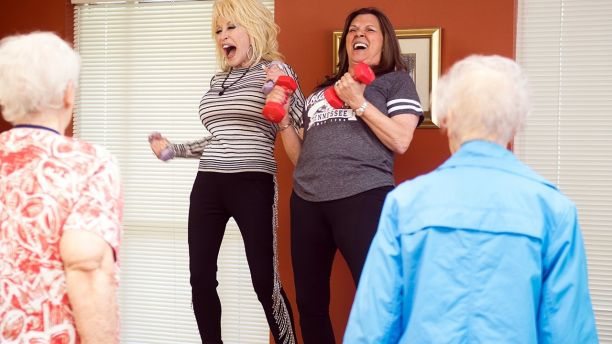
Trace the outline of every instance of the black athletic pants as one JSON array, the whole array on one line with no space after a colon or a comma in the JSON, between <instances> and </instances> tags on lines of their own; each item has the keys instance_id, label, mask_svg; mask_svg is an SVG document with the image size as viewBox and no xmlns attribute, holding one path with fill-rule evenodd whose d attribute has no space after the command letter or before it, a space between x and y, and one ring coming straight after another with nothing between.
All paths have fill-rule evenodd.
<instances>
[{"instance_id":1,"label":"black athletic pants","mask_svg":"<svg viewBox=\"0 0 612 344\"><path fill-rule=\"evenodd\" d=\"M258 172L226 173L198 172L191 192L190 201L188 231L190 279L193 307L202 342L206 344L221 343L221 304L216 290L218 283L216 277L218 255L226 225L230 217L234 218L243 237L247 259L255 292L262 305L273 336L277 343L296 343L291 309L275 270L275 256L273 219L274 181L272 175Z\"/></svg>"},{"instance_id":2,"label":"black athletic pants","mask_svg":"<svg viewBox=\"0 0 612 344\"><path fill-rule=\"evenodd\" d=\"M386 194L394 187L389 186L374 189L343 199L321 202L309 202L293 193L291 197L291 238L292 258L296 291L303 340L305 344L324 344L335 343L334 335L329 314L330 292L330 277L335 253L338 248L347 262L355 283L358 283L368 250L377 228L380 215Z\"/></svg>"}]
</instances>

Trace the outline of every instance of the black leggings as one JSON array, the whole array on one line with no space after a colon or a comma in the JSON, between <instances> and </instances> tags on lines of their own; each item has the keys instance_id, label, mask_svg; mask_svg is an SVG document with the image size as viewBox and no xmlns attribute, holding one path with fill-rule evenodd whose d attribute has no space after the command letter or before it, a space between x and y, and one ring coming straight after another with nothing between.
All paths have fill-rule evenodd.
<instances>
[{"instance_id":1,"label":"black leggings","mask_svg":"<svg viewBox=\"0 0 612 344\"><path fill-rule=\"evenodd\" d=\"M194 312L202 342L206 344L221 343L221 305L216 289L218 283L216 277L218 255L226 225L230 217L234 218L243 237L246 255L255 292L261 303L273 336L277 344L296 343L291 307L281 286L276 265L275 246L276 240L273 226L274 182L272 175L258 172L226 173L198 172L192 189L190 201L188 231L190 279Z\"/></svg>"},{"instance_id":2,"label":"black leggings","mask_svg":"<svg viewBox=\"0 0 612 344\"><path fill-rule=\"evenodd\" d=\"M385 196L393 187L389 186L374 189L343 199L321 202L309 202L293 193L291 197L291 236L292 258L296 291L303 340L305 344L321 344L336 343L329 315L330 291L330 277L335 253L338 248L346 261L351 272L354 282L358 282L370 244L376 231Z\"/></svg>"}]
</instances>

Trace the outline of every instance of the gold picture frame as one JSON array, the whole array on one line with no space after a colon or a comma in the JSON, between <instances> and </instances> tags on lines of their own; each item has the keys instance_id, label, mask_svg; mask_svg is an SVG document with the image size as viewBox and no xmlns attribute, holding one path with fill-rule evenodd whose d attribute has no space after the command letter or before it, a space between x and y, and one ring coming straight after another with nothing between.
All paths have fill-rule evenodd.
<instances>
[{"instance_id":1,"label":"gold picture frame","mask_svg":"<svg viewBox=\"0 0 612 344\"><path fill-rule=\"evenodd\" d=\"M440 75L441 57L441 28L421 28L417 29L409 29L395 30L402 56L405 60L408 66L408 70L415 84L420 99L424 114L424 120L418 128L438 128L431 114L431 103L433 105L432 92ZM336 72L338 65L338 50L342 33L341 31L333 31L333 67L332 72Z\"/></svg>"}]
</instances>

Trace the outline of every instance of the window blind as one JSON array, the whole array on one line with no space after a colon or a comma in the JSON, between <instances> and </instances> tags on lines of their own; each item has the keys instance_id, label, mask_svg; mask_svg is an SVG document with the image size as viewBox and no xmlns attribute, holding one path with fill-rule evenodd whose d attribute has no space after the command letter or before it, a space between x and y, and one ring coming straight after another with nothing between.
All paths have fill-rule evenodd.
<instances>
[{"instance_id":1,"label":"window blind","mask_svg":"<svg viewBox=\"0 0 612 344\"><path fill-rule=\"evenodd\" d=\"M98 3L79 0L74 13L75 47L82 57L82 72L74 119L74 136L106 146L119 160L125 193L124 236L120 254L122 268L119 294L122 324L122 343L201 343L192 309L189 279L187 241L187 222L189 195L197 169L197 160L175 160L165 163L155 159L146 139L152 131L159 131L173 142L183 142L197 139L206 134L198 116L199 102L217 68L210 26L213 1L163 1L110 3L103 1ZM230 220L224 238L218 263L219 292L222 304L222 330L225 343L269 343L268 324L253 290L241 236L234 221ZM273 10L273 0L265 0L264 5Z\"/></svg>"},{"instance_id":2,"label":"window blind","mask_svg":"<svg viewBox=\"0 0 612 344\"><path fill-rule=\"evenodd\" d=\"M534 110L528 119L526 130L515 138L515 150L517 155L544 176L558 185L577 205L588 258L590 287L601 343L612 343L612 227L612 111L612 25L612 3L608 0L520 0L517 30L517 59L528 74L533 96Z\"/></svg>"}]
</instances>

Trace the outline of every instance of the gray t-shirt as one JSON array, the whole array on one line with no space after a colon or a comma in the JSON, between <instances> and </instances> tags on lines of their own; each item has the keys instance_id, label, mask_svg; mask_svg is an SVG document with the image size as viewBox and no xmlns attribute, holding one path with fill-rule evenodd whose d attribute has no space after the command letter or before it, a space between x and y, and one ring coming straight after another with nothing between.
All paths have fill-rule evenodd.
<instances>
[{"instance_id":1,"label":"gray t-shirt","mask_svg":"<svg viewBox=\"0 0 612 344\"><path fill-rule=\"evenodd\" d=\"M394 155L392 151L385 147L363 120L355 116L353 109L333 109L325 99L321 89L312 94L306 101L303 116L304 140L301 152L294 173L294 190L299 197L312 202L335 200L355 195L378 187L394 185L393 172ZM407 72L399 71L378 76L365 90L365 97L369 103L391 118L396 115L405 114L420 116L421 122L423 114L419 99L413 82Z\"/></svg>"}]
</instances>

